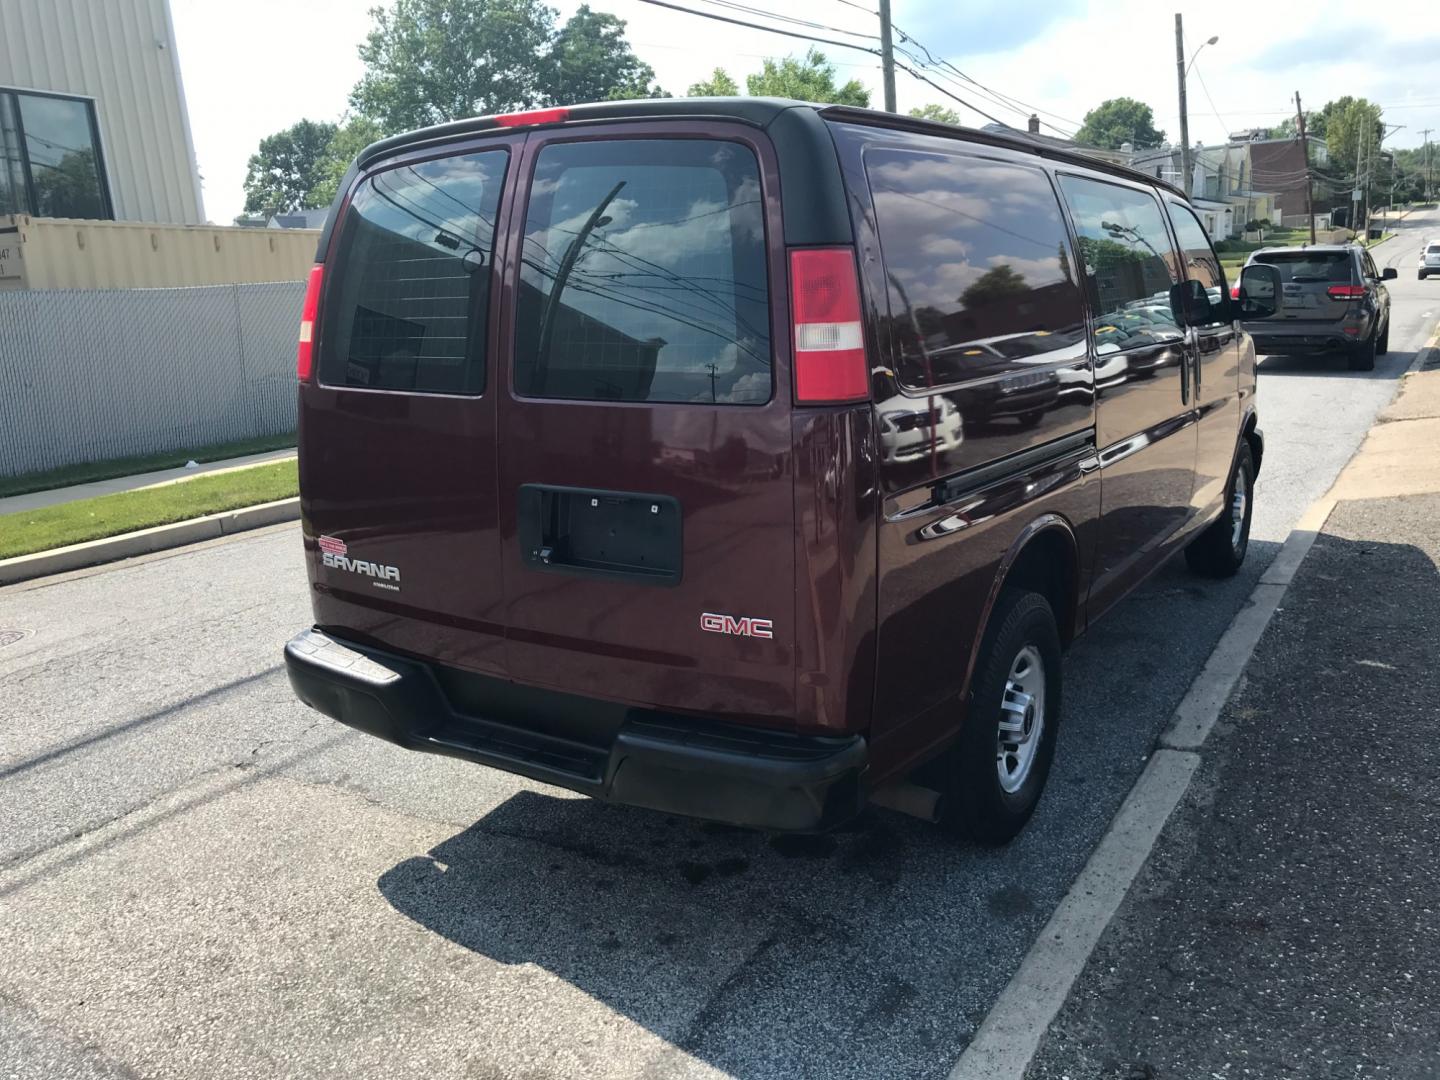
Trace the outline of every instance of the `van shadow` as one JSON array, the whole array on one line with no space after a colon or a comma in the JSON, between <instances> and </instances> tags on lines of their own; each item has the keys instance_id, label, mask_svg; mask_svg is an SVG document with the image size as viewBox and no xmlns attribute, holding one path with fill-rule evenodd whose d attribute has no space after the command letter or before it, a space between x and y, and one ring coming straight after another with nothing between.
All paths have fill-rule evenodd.
<instances>
[{"instance_id":1,"label":"van shadow","mask_svg":"<svg viewBox=\"0 0 1440 1080\"><path fill-rule=\"evenodd\" d=\"M947 1073L1112 818L1185 690L1277 547L1254 542L1252 567L1228 582L1205 582L1174 561L1082 638L1066 661L1067 703L1054 770L1039 810L1023 834L1001 851L955 843L929 825L873 807L848 829L818 837L777 837L573 797L521 790L475 824L382 874L377 887L396 911L428 930L503 965L535 965L670 1043L676 1055L642 1069L618 1060L597 1075L678 1077L695 1068L693 1058L738 1077L939 1077ZM553 1046L591 1046L611 1037L577 1027L559 1007L536 1020ZM490 1034L495 1075L532 1074L535 1057L501 1031Z\"/></svg>"},{"instance_id":2,"label":"van shadow","mask_svg":"<svg viewBox=\"0 0 1440 1080\"><path fill-rule=\"evenodd\" d=\"M867 1076L938 1076L958 1054L953 1038L966 1035L964 1016L938 1015L926 987L940 980L947 1000L964 974L913 929L905 892L950 893L954 904L975 891L961 874L975 851L942 839L931 827L874 809L845 831L820 836L778 837L640 810L525 790L428 853L397 864L379 879L378 888L399 913L466 948L506 965L535 964L643 1026L679 1050L739 1076L817 1076L842 1074L836 1055L853 1060L862 1040L875 1057ZM549 1026L556 1041L579 1044L591 1038L556 1015ZM991 903L1033 913L1037 906L1018 890ZM679 1059L655 1075L678 1075L685 1067Z\"/></svg>"},{"instance_id":3,"label":"van shadow","mask_svg":"<svg viewBox=\"0 0 1440 1080\"><path fill-rule=\"evenodd\" d=\"M1390 381L1398 380L1410 366L1415 356L1414 352L1393 349L1386 354L1377 357L1375 369L1371 371L1351 371L1346 356L1336 351L1303 356L1269 355L1261 357L1257 370L1260 376L1324 375L1353 380Z\"/></svg>"}]
</instances>

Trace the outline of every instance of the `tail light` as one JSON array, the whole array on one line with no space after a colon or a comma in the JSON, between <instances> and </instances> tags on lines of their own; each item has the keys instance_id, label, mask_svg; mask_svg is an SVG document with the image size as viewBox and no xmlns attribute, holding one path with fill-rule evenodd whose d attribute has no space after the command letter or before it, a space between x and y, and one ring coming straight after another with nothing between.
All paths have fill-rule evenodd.
<instances>
[{"instance_id":1,"label":"tail light","mask_svg":"<svg viewBox=\"0 0 1440 1080\"><path fill-rule=\"evenodd\" d=\"M563 122L568 118L569 110L563 106L496 115L494 119L496 124L503 127L518 127Z\"/></svg>"},{"instance_id":2,"label":"tail light","mask_svg":"<svg viewBox=\"0 0 1440 1080\"><path fill-rule=\"evenodd\" d=\"M315 322L317 317L322 281L323 264L317 263L310 269L302 312L296 363L297 377L301 382L309 382L313 372L313 343Z\"/></svg>"},{"instance_id":3,"label":"tail light","mask_svg":"<svg viewBox=\"0 0 1440 1080\"><path fill-rule=\"evenodd\" d=\"M857 272L854 251L848 247L793 249L790 256L796 402L802 404L867 400L870 394L868 365L864 348Z\"/></svg>"},{"instance_id":4,"label":"tail light","mask_svg":"<svg viewBox=\"0 0 1440 1080\"><path fill-rule=\"evenodd\" d=\"M1232 286L1230 292L1231 298L1238 301L1240 298L1240 291L1241 287L1238 282Z\"/></svg>"},{"instance_id":5,"label":"tail light","mask_svg":"<svg viewBox=\"0 0 1440 1080\"><path fill-rule=\"evenodd\" d=\"M1364 286L1358 285L1334 285L1327 288L1327 294L1331 299L1340 300L1360 300L1366 296L1366 290Z\"/></svg>"}]
</instances>

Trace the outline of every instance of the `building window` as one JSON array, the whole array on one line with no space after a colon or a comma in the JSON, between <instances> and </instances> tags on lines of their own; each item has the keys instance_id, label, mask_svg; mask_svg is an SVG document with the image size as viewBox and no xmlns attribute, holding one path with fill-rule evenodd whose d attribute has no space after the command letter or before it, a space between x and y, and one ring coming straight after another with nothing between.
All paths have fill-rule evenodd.
<instances>
[{"instance_id":1,"label":"building window","mask_svg":"<svg viewBox=\"0 0 1440 1080\"><path fill-rule=\"evenodd\" d=\"M93 103L87 100L46 94L0 89L0 214L26 214L42 217L100 219L114 217L105 180Z\"/></svg>"}]
</instances>

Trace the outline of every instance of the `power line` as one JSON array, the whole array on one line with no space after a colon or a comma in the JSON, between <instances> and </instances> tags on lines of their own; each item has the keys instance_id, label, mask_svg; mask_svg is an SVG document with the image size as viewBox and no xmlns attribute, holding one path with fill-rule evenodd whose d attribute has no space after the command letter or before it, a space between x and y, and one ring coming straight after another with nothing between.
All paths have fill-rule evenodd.
<instances>
[{"instance_id":1,"label":"power line","mask_svg":"<svg viewBox=\"0 0 1440 1080\"><path fill-rule=\"evenodd\" d=\"M860 51L879 56L880 50L852 43L829 39L747 21L716 13L697 10L664 0L640 0L640 2L692 15L794 38ZM1000 120L908 66L897 62L895 66L934 88L974 112L995 123L1004 124Z\"/></svg>"}]
</instances>

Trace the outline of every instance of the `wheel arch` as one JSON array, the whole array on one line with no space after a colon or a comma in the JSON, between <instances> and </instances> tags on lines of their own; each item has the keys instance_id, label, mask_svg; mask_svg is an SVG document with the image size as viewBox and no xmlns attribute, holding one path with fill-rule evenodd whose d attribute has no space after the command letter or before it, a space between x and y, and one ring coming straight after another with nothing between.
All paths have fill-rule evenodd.
<instances>
[{"instance_id":1,"label":"wheel arch","mask_svg":"<svg viewBox=\"0 0 1440 1080\"><path fill-rule=\"evenodd\" d=\"M1056 617L1062 648L1068 648L1076 635L1080 588L1079 547L1073 526L1060 514L1048 513L1033 519L1017 536L998 565L970 650L965 686L968 691L996 603L1005 587L1018 586L1038 593L1048 600Z\"/></svg>"}]
</instances>

